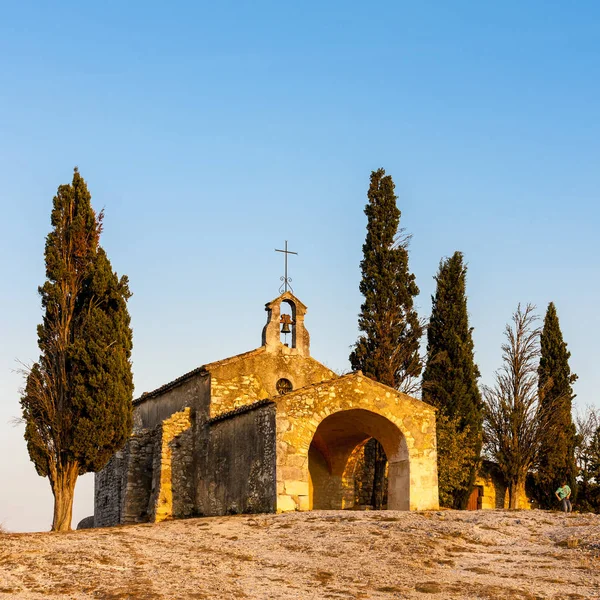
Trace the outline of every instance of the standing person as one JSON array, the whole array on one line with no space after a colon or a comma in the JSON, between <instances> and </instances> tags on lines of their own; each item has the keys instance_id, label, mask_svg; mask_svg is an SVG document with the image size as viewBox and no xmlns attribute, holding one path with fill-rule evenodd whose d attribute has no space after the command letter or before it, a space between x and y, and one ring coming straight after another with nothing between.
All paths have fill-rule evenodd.
<instances>
[{"instance_id":1,"label":"standing person","mask_svg":"<svg viewBox=\"0 0 600 600\"><path fill-rule=\"evenodd\" d=\"M562 502L563 511L566 513L572 512L572 506L570 500L571 490L567 483L563 482L560 487L556 490L555 494L558 500Z\"/></svg>"}]
</instances>

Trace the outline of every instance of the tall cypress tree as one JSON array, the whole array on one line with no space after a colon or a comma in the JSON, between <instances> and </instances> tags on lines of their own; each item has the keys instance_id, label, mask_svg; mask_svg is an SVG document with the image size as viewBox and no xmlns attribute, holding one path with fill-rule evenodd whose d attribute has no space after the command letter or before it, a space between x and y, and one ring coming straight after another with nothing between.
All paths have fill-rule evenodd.
<instances>
[{"instance_id":1,"label":"tall cypress tree","mask_svg":"<svg viewBox=\"0 0 600 600\"><path fill-rule=\"evenodd\" d=\"M422 363L419 353L419 345L422 334L422 327L414 307L414 298L419 292L414 275L409 272L407 247L399 238L399 225L401 213L396 204L395 186L391 177L382 168L371 173L368 201L364 211L368 218L366 239L363 246L362 275L360 290L364 298L359 317L359 329L362 333L350 355L350 362L354 370L362 370L365 375L396 389L409 392L414 390L414 381L421 373Z\"/></svg>"},{"instance_id":2,"label":"tall cypress tree","mask_svg":"<svg viewBox=\"0 0 600 600\"><path fill-rule=\"evenodd\" d=\"M72 184L60 186L54 199L51 220L53 228L46 240L45 255L47 280L39 289L44 311L43 322L38 327L39 360L29 370L21 403L29 453L39 475L49 478L55 502L52 529L56 531L70 530L74 489L78 475L103 468L113 453L125 443L131 433L133 385L130 360L132 336L126 302L130 296L127 277L118 278L99 242L103 217L94 212L86 183L75 168Z\"/></svg>"},{"instance_id":3,"label":"tall cypress tree","mask_svg":"<svg viewBox=\"0 0 600 600\"><path fill-rule=\"evenodd\" d=\"M474 482L482 445L482 402L477 383L480 373L474 361L474 350L471 327L468 320L466 286L466 269L461 252L455 252L453 256L440 262L438 273L435 277L437 284L427 336L427 360L423 375L422 390L422 399L438 408L438 472L441 501L455 508L465 508ZM466 434L460 448L451 443L457 433Z\"/></svg>"},{"instance_id":4,"label":"tall cypress tree","mask_svg":"<svg viewBox=\"0 0 600 600\"><path fill-rule=\"evenodd\" d=\"M536 474L536 495L542 509L556 507L555 490L566 480L575 495L576 477L577 472L575 458L576 432L572 417L572 401L574 397L572 386L578 376L571 373L569 362L570 354L564 341L555 305L551 302L548 306L540 339L541 352L538 371L539 381L539 409L541 418L552 421L553 436L542 440Z\"/></svg>"},{"instance_id":5,"label":"tall cypress tree","mask_svg":"<svg viewBox=\"0 0 600 600\"><path fill-rule=\"evenodd\" d=\"M401 213L396 204L395 186L391 177L382 168L371 173L368 201L364 211L368 218L366 239L363 246L362 275L360 290L364 297L359 318L359 329L364 333L359 338L350 356L351 367L384 384L407 393L415 391L422 368L419 350L422 327L414 307L414 298L419 292L414 275L409 272L407 244L400 239L399 225ZM387 460L384 449L378 441L374 439L368 442L368 451L365 455L365 471L374 473L371 504L376 509L382 508L387 490L386 471L385 467Z\"/></svg>"}]
</instances>

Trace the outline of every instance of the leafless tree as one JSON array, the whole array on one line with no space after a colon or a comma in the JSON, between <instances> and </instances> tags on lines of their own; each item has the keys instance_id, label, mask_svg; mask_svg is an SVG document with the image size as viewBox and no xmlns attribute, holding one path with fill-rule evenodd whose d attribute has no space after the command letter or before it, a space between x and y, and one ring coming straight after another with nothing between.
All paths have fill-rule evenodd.
<instances>
[{"instance_id":1,"label":"leafless tree","mask_svg":"<svg viewBox=\"0 0 600 600\"><path fill-rule=\"evenodd\" d=\"M406 374L417 371L418 365L424 365L425 357L422 353L411 354L406 347L400 346L394 350L397 356L403 357L399 360L406 365L405 370L405 374L402 380L396 388L399 392L421 399L421 391L422 380L421 376L416 377ZM425 318L420 317L419 322L421 328L425 333L428 323Z\"/></svg>"},{"instance_id":2,"label":"leafless tree","mask_svg":"<svg viewBox=\"0 0 600 600\"><path fill-rule=\"evenodd\" d=\"M596 473L598 458L594 441L600 428L600 409L596 407L592 407L588 406L584 412L578 412L575 417L576 435L575 457L578 469L578 503L584 508L591 510L594 503L593 492L600 483L596 479L597 473Z\"/></svg>"},{"instance_id":3,"label":"leafless tree","mask_svg":"<svg viewBox=\"0 0 600 600\"><path fill-rule=\"evenodd\" d=\"M498 465L506 480L509 490L509 508L520 508L519 501L525 498L525 484L527 473L535 464L542 436L548 433L546 429L551 426L551 421L545 415L541 415L538 400L538 376L537 371L540 351L539 340L541 331L536 323L538 318L534 313L535 307L529 303L524 309L519 305L505 331L506 341L502 346L503 358L503 365L496 373L494 387L483 387L484 413L484 440L486 452Z\"/></svg>"},{"instance_id":4,"label":"leafless tree","mask_svg":"<svg viewBox=\"0 0 600 600\"><path fill-rule=\"evenodd\" d=\"M586 466L580 461L585 461L584 451L588 446L594 434L600 425L600 409L596 407L588 406L584 412L577 412L575 418L575 424L577 433L576 458L580 470Z\"/></svg>"}]
</instances>

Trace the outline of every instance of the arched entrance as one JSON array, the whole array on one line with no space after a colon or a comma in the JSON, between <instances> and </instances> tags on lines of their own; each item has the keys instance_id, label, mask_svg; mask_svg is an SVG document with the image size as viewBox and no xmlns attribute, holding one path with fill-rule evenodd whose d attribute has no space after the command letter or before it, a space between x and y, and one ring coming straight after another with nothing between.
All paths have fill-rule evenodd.
<instances>
[{"instance_id":1,"label":"arched entrance","mask_svg":"<svg viewBox=\"0 0 600 600\"><path fill-rule=\"evenodd\" d=\"M339 509L352 507L354 503L354 468L361 451L370 438L375 438L382 445L388 460L388 508L392 510L410 510L410 474L408 454L405 438L396 425L386 418L376 413L362 409L351 409L334 413L325 418L316 429L308 451L309 489L309 508L314 509Z\"/></svg>"}]
</instances>

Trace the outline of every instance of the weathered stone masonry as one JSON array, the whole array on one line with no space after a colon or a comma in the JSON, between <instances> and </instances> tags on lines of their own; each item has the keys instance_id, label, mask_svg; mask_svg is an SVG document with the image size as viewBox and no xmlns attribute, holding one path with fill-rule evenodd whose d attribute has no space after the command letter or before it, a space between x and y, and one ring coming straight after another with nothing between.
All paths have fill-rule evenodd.
<instances>
[{"instance_id":1,"label":"weathered stone masonry","mask_svg":"<svg viewBox=\"0 0 600 600\"><path fill-rule=\"evenodd\" d=\"M274 403L266 399L209 420L209 435L208 450L199 468L197 497L198 509L202 515L272 512L276 510L275 496L276 482L276 452L275 448L276 412Z\"/></svg>"},{"instance_id":2,"label":"weathered stone masonry","mask_svg":"<svg viewBox=\"0 0 600 600\"><path fill-rule=\"evenodd\" d=\"M306 307L288 291L266 305L268 319L262 335L263 345L255 350L225 360L204 365L134 401L134 432L128 443L95 478L95 526L103 526L202 515L350 507L354 501L354 468L360 448L373 437L383 445L388 459L388 507L399 509L433 509L438 507L435 437L435 413L432 407L356 373L340 377L309 356L309 335L304 326ZM290 347L281 342L279 324L284 304L291 309L292 333Z\"/></svg>"}]
</instances>

